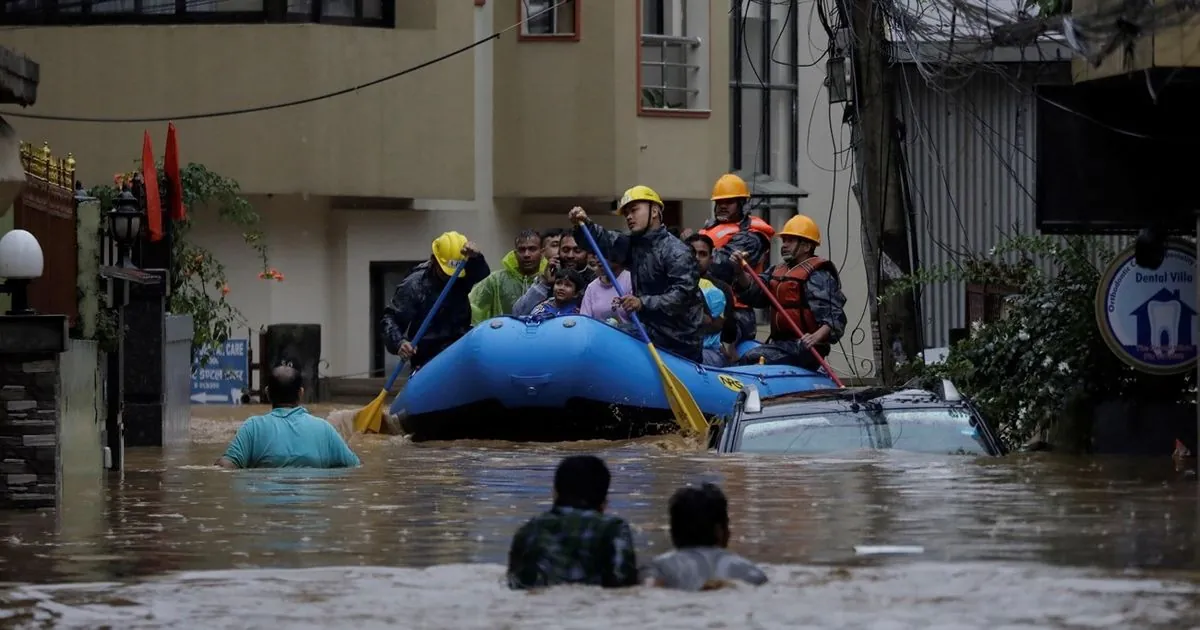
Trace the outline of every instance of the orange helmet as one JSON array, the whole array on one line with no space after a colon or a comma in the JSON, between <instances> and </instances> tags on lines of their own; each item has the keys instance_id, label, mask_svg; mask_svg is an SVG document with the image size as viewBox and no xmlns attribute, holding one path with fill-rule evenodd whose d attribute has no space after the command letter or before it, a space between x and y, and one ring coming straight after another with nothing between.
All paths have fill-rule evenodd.
<instances>
[{"instance_id":1,"label":"orange helmet","mask_svg":"<svg viewBox=\"0 0 1200 630\"><path fill-rule=\"evenodd\" d=\"M713 188L711 200L716 201L728 199L749 198L750 194L747 185L743 179L731 173L728 173L721 176L716 182Z\"/></svg>"},{"instance_id":2,"label":"orange helmet","mask_svg":"<svg viewBox=\"0 0 1200 630\"><path fill-rule=\"evenodd\" d=\"M816 223L810 218L804 215L798 214L788 220L785 224L782 230L777 233L777 236L790 236L802 238L813 242L820 246L821 242L821 235L820 230Z\"/></svg>"}]
</instances>

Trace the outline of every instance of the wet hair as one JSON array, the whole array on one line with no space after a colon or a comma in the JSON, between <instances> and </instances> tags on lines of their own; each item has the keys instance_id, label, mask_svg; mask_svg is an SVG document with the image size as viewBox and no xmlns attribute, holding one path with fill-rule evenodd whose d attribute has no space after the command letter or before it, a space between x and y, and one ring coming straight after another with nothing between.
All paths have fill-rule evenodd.
<instances>
[{"instance_id":1,"label":"wet hair","mask_svg":"<svg viewBox=\"0 0 1200 630\"><path fill-rule=\"evenodd\" d=\"M300 390L303 385L302 375L299 369L295 367L295 363L289 359L281 359L275 363L268 375L266 387L267 398L274 405L293 405L299 402Z\"/></svg>"},{"instance_id":2,"label":"wet hair","mask_svg":"<svg viewBox=\"0 0 1200 630\"><path fill-rule=\"evenodd\" d=\"M567 232L566 230L559 228L550 228L542 231L540 235L543 242L547 239L556 238L560 237Z\"/></svg>"},{"instance_id":3,"label":"wet hair","mask_svg":"<svg viewBox=\"0 0 1200 630\"><path fill-rule=\"evenodd\" d=\"M586 285L581 274L573 268L564 267L558 269L554 277L555 281L566 279L576 287L576 299L581 298Z\"/></svg>"},{"instance_id":4,"label":"wet hair","mask_svg":"<svg viewBox=\"0 0 1200 630\"><path fill-rule=\"evenodd\" d=\"M714 547L724 544L722 532L727 532L729 523L727 498L718 486L706 482L700 487L683 487L676 491L669 501L670 535L673 545L679 549L693 547Z\"/></svg>"},{"instance_id":5,"label":"wet hair","mask_svg":"<svg viewBox=\"0 0 1200 630\"><path fill-rule=\"evenodd\" d=\"M613 241L612 245L608 250L608 255L605 257L607 261L614 262L623 266L628 266L629 255L630 251L630 241L628 237L623 234L618 234L617 238Z\"/></svg>"},{"instance_id":6,"label":"wet hair","mask_svg":"<svg viewBox=\"0 0 1200 630\"><path fill-rule=\"evenodd\" d=\"M537 230L531 229L525 229L519 232L514 241L514 245L517 246L523 241L532 239L537 241L540 245L544 237Z\"/></svg>"},{"instance_id":7,"label":"wet hair","mask_svg":"<svg viewBox=\"0 0 1200 630\"><path fill-rule=\"evenodd\" d=\"M715 249L715 245L711 238L706 235L698 233L694 233L685 239L685 243L691 245L696 242L701 242L707 245L710 252Z\"/></svg>"},{"instance_id":8,"label":"wet hair","mask_svg":"<svg viewBox=\"0 0 1200 630\"><path fill-rule=\"evenodd\" d=\"M554 478L554 487L557 497L555 503L555 507L571 507L579 509L600 510L606 501L611 478L608 468L603 460L593 455L575 455L563 459L558 466Z\"/></svg>"}]
</instances>

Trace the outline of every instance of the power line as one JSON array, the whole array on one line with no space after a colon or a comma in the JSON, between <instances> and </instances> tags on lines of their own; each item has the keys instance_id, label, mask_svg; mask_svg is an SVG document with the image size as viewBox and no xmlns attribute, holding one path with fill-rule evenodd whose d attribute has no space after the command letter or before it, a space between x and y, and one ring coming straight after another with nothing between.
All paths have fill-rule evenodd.
<instances>
[{"instance_id":1,"label":"power line","mask_svg":"<svg viewBox=\"0 0 1200 630\"><path fill-rule=\"evenodd\" d=\"M5 111L0 111L0 116L62 122L99 123L146 123L221 118L289 108L335 98L390 81L418 71L472 50L484 44L497 39L502 35L520 27L529 21L572 0L558 0L560 1L534 14L527 14L518 22L489 36L427 61L380 78L350 87L306 98L266 105L203 113L148 117L120 118L87 117L79 116L62 116Z\"/></svg>"}]
</instances>

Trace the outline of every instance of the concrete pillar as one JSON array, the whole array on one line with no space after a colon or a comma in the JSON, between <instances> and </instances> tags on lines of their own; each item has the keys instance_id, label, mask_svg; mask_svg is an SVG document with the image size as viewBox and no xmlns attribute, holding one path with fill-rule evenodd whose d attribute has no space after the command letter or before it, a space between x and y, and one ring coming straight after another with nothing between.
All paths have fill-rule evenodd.
<instances>
[{"instance_id":1,"label":"concrete pillar","mask_svg":"<svg viewBox=\"0 0 1200 630\"><path fill-rule=\"evenodd\" d=\"M160 447L164 445L165 395L165 330L166 302L165 289L169 284L165 270L147 269L143 271L160 276L164 280L155 284L129 284L129 302L121 310L122 352L122 411L126 447L151 446Z\"/></svg>"},{"instance_id":2,"label":"concrete pillar","mask_svg":"<svg viewBox=\"0 0 1200 630\"><path fill-rule=\"evenodd\" d=\"M60 383L60 355L65 351L68 337L66 316L62 315L0 316L0 401L4 402L0 414L0 509L56 508L61 502L59 445Z\"/></svg>"}]
</instances>

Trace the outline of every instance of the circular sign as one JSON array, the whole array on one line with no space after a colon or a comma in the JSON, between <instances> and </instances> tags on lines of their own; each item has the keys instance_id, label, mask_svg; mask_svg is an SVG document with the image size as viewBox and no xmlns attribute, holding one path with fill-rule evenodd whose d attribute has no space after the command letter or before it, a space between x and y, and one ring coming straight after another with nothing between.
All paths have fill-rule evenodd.
<instances>
[{"instance_id":1,"label":"circular sign","mask_svg":"<svg viewBox=\"0 0 1200 630\"><path fill-rule=\"evenodd\" d=\"M719 374L718 377L719 381L727 388L736 392L740 392L744 387L743 383L736 379L725 374Z\"/></svg>"},{"instance_id":2,"label":"circular sign","mask_svg":"<svg viewBox=\"0 0 1200 630\"><path fill-rule=\"evenodd\" d=\"M1138 370L1149 374L1164 375L1180 373L1194 368L1197 359L1196 258L1191 245L1182 241L1172 240L1167 243L1164 259L1159 268L1152 270L1138 266L1135 261L1134 248L1130 247L1117 256L1101 279L1096 295L1096 316L1101 333L1110 349L1123 361Z\"/></svg>"}]
</instances>

